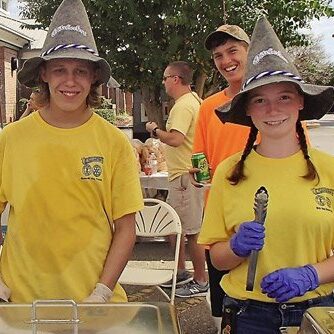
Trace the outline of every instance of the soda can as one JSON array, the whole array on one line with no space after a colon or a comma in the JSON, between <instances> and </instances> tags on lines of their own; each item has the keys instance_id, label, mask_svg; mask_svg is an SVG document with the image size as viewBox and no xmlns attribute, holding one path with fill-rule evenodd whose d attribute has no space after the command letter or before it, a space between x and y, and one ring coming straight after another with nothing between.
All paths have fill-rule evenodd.
<instances>
[{"instance_id":1,"label":"soda can","mask_svg":"<svg viewBox=\"0 0 334 334\"><path fill-rule=\"evenodd\" d=\"M195 178L197 182L202 183L206 183L211 179L210 175L209 166L205 155L202 151L201 153L197 153L193 154L191 158L192 164L193 167L201 170L195 174Z\"/></svg>"}]
</instances>

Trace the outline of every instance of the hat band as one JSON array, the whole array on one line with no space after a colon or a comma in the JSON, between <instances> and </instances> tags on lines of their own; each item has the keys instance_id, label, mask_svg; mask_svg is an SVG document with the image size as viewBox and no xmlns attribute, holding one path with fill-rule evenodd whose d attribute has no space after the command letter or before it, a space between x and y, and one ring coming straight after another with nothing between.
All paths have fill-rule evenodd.
<instances>
[{"instance_id":1,"label":"hat band","mask_svg":"<svg viewBox=\"0 0 334 334\"><path fill-rule=\"evenodd\" d=\"M83 50L85 50L95 55L96 56L98 56L98 53L94 50L88 47L88 46L76 44L61 44L54 47L53 47L46 51L41 54L41 57L51 54L51 53L59 50L73 48Z\"/></svg>"},{"instance_id":2,"label":"hat band","mask_svg":"<svg viewBox=\"0 0 334 334\"><path fill-rule=\"evenodd\" d=\"M243 91L251 82L252 82L264 77L279 75L282 75L293 79L300 82L304 83L304 81L298 76L290 72L288 72L279 70L277 71L268 71L262 72L258 74L255 76L249 78L244 84L242 88Z\"/></svg>"}]
</instances>

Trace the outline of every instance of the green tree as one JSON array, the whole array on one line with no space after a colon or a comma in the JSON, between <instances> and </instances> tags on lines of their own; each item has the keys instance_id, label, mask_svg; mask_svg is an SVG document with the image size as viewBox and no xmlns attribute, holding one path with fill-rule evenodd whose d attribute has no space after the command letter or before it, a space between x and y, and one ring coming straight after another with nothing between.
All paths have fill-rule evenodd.
<instances>
[{"instance_id":1,"label":"green tree","mask_svg":"<svg viewBox=\"0 0 334 334\"><path fill-rule=\"evenodd\" d=\"M215 78L212 74L213 67L210 55L204 48L203 41L207 34L223 23L223 5L225 1L227 23L240 25L250 34L259 15L265 13L284 43L301 45L304 41L303 36L297 33L298 28L307 26L310 20L322 16L334 16L334 10L329 6L330 0L217 0L115 0L111 1L101 0L83 0L86 7L100 52L110 63L113 75L128 90L141 90L145 107L150 118L162 124L162 113L156 112L160 109L161 101L161 80L164 67L172 60L187 60L194 64L196 77L195 84L197 92L202 96L205 89L204 85L207 78ZM48 26L53 14L62 0L27 0L22 12L26 18L34 18L44 27Z\"/></svg>"}]
</instances>

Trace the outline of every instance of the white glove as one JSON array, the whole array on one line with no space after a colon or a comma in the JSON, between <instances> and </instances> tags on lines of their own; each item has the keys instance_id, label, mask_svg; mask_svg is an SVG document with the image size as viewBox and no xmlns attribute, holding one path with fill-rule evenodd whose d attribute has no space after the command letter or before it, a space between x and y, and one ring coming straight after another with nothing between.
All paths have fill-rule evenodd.
<instances>
[{"instance_id":1,"label":"white glove","mask_svg":"<svg viewBox=\"0 0 334 334\"><path fill-rule=\"evenodd\" d=\"M9 300L9 298L11 294L11 290L6 286L2 280L1 275L0 277L0 299L2 299L4 301L8 302Z\"/></svg>"},{"instance_id":2,"label":"white glove","mask_svg":"<svg viewBox=\"0 0 334 334\"><path fill-rule=\"evenodd\" d=\"M92 293L88 297L83 300L83 302L92 303L105 303L109 302L113 294L113 291L108 287L102 283L97 283L95 288Z\"/></svg>"}]
</instances>

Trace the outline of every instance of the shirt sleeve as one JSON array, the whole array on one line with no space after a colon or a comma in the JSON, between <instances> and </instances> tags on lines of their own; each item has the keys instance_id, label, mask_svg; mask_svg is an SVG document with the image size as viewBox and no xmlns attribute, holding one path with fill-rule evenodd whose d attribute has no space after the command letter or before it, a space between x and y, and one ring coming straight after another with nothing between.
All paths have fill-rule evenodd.
<instances>
[{"instance_id":1,"label":"shirt sleeve","mask_svg":"<svg viewBox=\"0 0 334 334\"><path fill-rule=\"evenodd\" d=\"M214 175L209 195L207 204L205 210L204 218L201 230L199 235L198 242L200 244L210 245L220 241L227 241L231 235L231 231L227 231L225 223L224 212L224 185L226 178L226 174L223 169L219 167Z\"/></svg>"},{"instance_id":2,"label":"shirt sleeve","mask_svg":"<svg viewBox=\"0 0 334 334\"><path fill-rule=\"evenodd\" d=\"M170 120L169 131L174 130L181 132L185 137L191 125L194 114L191 109L191 107L187 107L183 104L179 106L177 104L173 107L172 112L171 118Z\"/></svg>"},{"instance_id":3,"label":"shirt sleeve","mask_svg":"<svg viewBox=\"0 0 334 334\"><path fill-rule=\"evenodd\" d=\"M202 152L206 155L206 145L207 147L206 140L206 131L207 133L206 125L207 123L205 117L205 109L203 103L200 108L198 116L195 127L195 131L193 147L193 153L198 153Z\"/></svg>"},{"instance_id":4,"label":"shirt sleeve","mask_svg":"<svg viewBox=\"0 0 334 334\"><path fill-rule=\"evenodd\" d=\"M127 138L124 138L119 147L119 152L118 159L115 163L115 169L112 176L111 185L112 189L111 194L111 199L112 217L114 220L120 218L124 215L137 212L143 208L143 199L142 194L135 156L130 143Z\"/></svg>"}]
</instances>

